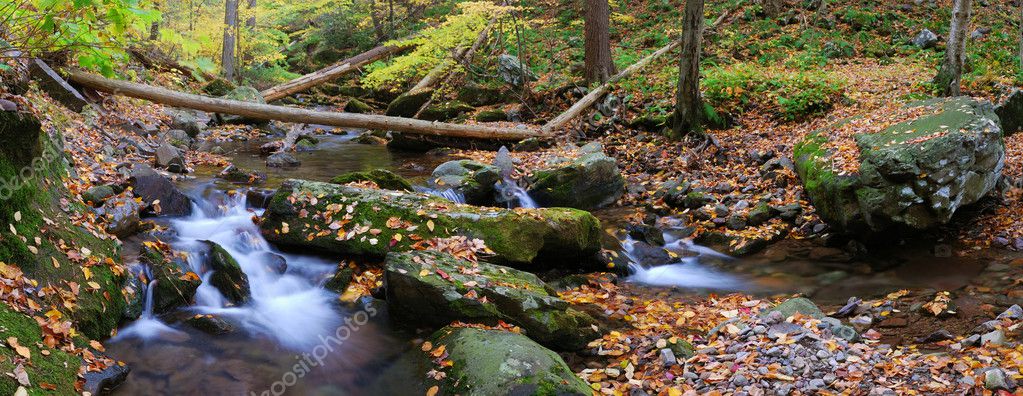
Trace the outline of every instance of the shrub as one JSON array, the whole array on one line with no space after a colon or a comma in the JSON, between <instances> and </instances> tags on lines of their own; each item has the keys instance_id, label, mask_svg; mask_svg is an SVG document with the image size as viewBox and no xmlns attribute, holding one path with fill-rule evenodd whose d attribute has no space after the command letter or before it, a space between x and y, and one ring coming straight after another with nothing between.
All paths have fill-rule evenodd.
<instances>
[{"instance_id":1,"label":"shrub","mask_svg":"<svg viewBox=\"0 0 1023 396\"><path fill-rule=\"evenodd\" d=\"M735 113L756 107L776 111L780 119L796 120L829 110L837 99L841 97L845 82L824 71L788 71L778 68L767 68L745 63L709 70L703 80L704 98L720 112Z\"/></svg>"}]
</instances>

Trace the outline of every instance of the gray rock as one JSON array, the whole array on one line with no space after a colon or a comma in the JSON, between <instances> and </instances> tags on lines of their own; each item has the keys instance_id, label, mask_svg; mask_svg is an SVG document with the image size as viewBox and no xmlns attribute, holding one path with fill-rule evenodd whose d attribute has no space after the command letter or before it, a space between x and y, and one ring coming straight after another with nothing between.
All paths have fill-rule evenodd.
<instances>
[{"instance_id":1,"label":"gray rock","mask_svg":"<svg viewBox=\"0 0 1023 396\"><path fill-rule=\"evenodd\" d=\"M116 193L111 185L100 185L91 187L81 194L83 202L90 203L94 206L100 205Z\"/></svg>"},{"instance_id":2,"label":"gray rock","mask_svg":"<svg viewBox=\"0 0 1023 396\"><path fill-rule=\"evenodd\" d=\"M164 142L156 151L154 159L155 164L157 167L164 168L169 172L178 173L187 173L187 169L184 157L182 151L168 142Z\"/></svg>"},{"instance_id":3,"label":"gray rock","mask_svg":"<svg viewBox=\"0 0 1023 396\"><path fill-rule=\"evenodd\" d=\"M462 195L466 203L474 205L494 205L496 191L494 186L501 178L497 167L470 160L454 160L442 164L433 171L430 183L432 187L438 190L451 189Z\"/></svg>"},{"instance_id":4,"label":"gray rock","mask_svg":"<svg viewBox=\"0 0 1023 396\"><path fill-rule=\"evenodd\" d=\"M1015 89L1006 99L995 107L995 112L999 118L1004 135L1009 136L1023 129L1023 90Z\"/></svg>"},{"instance_id":5,"label":"gray rock","mask_svg":"<svg viewBox=\"0 0 1023 396\"><path fill-rule=\"evenodd\" d=\"M190 147L193 141L193 140L184 130L178 129L171 129L166 132L164 136L164 140L179 148L186 149Z\"/></svg>"},{"instance_id":6,"label":"gray rock","mask_svg":"<svg viewBox=\"0 0 1023 396\"><path fill-rule=\"evenodd\" d=\"M912 44L917 47L921 49L927 49L935 47L938 43L939 39L937 35L928 29L924 29L916 35L912 40Z\"/></svg>"},{"instance_id":7,"label":"gray rock","mask_svg":"<svg viewBox=\"0 0 1023 396\"><path fill-rule=\"evenodd\" d=\"M858 340L859 336L856 330L849 326L842 325L838 326L832 327L831 331L834 336L845 340L851 342Z\"/></svg>"},{"instance_id":8,"label":"gray rock","mask_svg":"<svg viewBox=\"0 0 1023 396\"><path fill-rule=\"evenodd\" d=\"M987 345L1000 346L1005 344L1006 340L1004 332L1001 330L996 330L982 335L980 341L982 345Z\"/></svg>"},{"instance_id":9,"label":"gray rock","mask_svg":"<svg viewBox=\"0 0 1023 396\"><path fill-rule=\"evenodd\" d=\"M1005 373L1001 368L996 368L987 369L984 374L984 387L989 390L1011 390Z\"/></svg>"},{"instance_id":10,"label":"gray rock","mask_svg":"<svg viewBox=\"0 0 1023 396\"><path fill-rule=\"evenodd\" d=\"M618 167L616 160L606 155L601 151L587 153L568 163L545 169L535 171L529 181L527 192L541 207L567 207L588 210L604 207L617 201L625 192L625 180Z\"/></svg>"},{"instance_id":11,"label":"gray rock","mask_svg":"<svg viewBox=\"0 0 1023 396\"><path fill-rule=\"evenodd\" d=\"M1003 319L1016 320L1023 319L1023 309L1018 305L1013 304L1009 309L998 315L997 319Z\"/></svg>"},{"instance_id":12,"label":"gray rock","mask_svg":"<svg viewBox=\"0 0 1023 396\"><path fill-rule=\"evenodd\" d=\"M813 302L806 298L802 297L797 297L784 301L776 306L764 311L759 315L764 318L772 312L778 312L785 318L791 317L797 312L807 316L819 319L824 317L823 313Z\"/></svg>"},{"instance_id":13,"label":"gray rock","mask_svg":"<svg viewBox=\"0 0 1023 396\"><path fill-rule=\"evenodd\" d=\"M148 166L136 164L132 169L128 182L132 187L135 195L142 198L143 202L146 207L143 212L144 215L163 215L178 216L190 214L192 209L190 199L178 190L172 182ZM159 201L158 206L152 203Z\"/></svg>"},{"instance_id":14,"label":"gray rock","mask_svg":"<svg viewBox=\"0 0 1023 396\"><path fill-rule=\"evenodd\" d=\"M660 350L660 356L662 363L665 367L669 367L673 366L677 364L677 359L674 353L670 348L664 348Z\"/></svg>"},{"instance_id":15,"label":"gray rock","mask_svg":"<svg viewBox=\"0 0 1023 396\"><path fill-rule=\"evenodd\" d=\"M503 54L498 57L498 73L502 80L516 87L521 87L524 83L523 76L528 81L536 80L536 76L529 70L524 67L519 58L508 54Z\"/></svg>"},{"instance_id":16,"label":"gray rock","mask_svg":"<svg viewBox=\"0 0 1023 396\"><path fill-rule=\"evenodd\" d=\"M164 112L169 118L168 126L173 130L183 130L189 137L194 138L205 130L209 117L196 111L188 109L182 109L166 107Z\"/></svg>"},{"instance_id":17,"label":"gray rock","mask_svg":"<svg viewBox=\"0 0 1023 396\"><path fill-rule=\"evenodd\" d=\"M130 367L126 365L113 364L105 369L98 372L87 370L83 375L85 382L84 386L82 390L93 395L98 395L107 394L111 392L125 381L131 371Z\"/></svg>"},{"instance_id":18,"label":"gray rock","mask_svg":"<svg viewBox=\"0 0 1023 396\"><path fill-rule=\"evenodd\" d=\"M266 163L268 167L277 168L288 168L297 167L302 164L299 160L289 153L279 152L271 155L266 159Z\"/></svg>"},{"instance_id":19,"label":"gray rock","mask_svg":"<svg viewBox=\"0 0 1023 396\"><path fill-rule=\"evenodd\" d=\"M134 195L130 192L125 192L123 196L110 198L97 212L104 221L106 230L110 234L115 235L122 239L126 238L139 232L142 228L140 213L142 209L142 205L136 201Z\"/></svg>"}]
</instances>

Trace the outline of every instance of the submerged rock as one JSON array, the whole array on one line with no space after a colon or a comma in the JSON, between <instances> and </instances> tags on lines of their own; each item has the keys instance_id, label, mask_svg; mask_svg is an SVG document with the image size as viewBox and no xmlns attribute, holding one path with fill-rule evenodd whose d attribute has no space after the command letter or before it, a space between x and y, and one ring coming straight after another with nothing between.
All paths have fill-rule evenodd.
<instances>
[{"instance_id":1,"label":"submerged rock","mask_svg":"<svg viewBox=\"0 0 1023 396\"><path fill-rule=\"evenodd\" d=\"M220 172L217 177L232 183L248 185L258 185L264 183L267 177L265 173L259 172L254 172L246 171L234 165L228 165L225 169Z\"/></svg>"},{"instance_id":2,"label":"submerged rock","mask_svg":"<svg viewBox=\"0 0 1023 396\"><path fill-rule=\"evenodd\" d=\"M832 151L827 148L829 130L814 132L795 147L796 171L818 213L831 227L850 232L879 232L894 228L923 230L947 223L958 209L978 201L994 187L1005 164L1005 150L997 117L989 105L970 98L961 97L912 103L907 111L917 112L907 121L892 125L877 133L854 135L860 153L857 173L845 174L831 168ZM841 122L830 128L842 127ZM842 123L856 122L853 118Z\"/></svg>"},{"instance_id":3,"label":"submerged rock","mask_svg":"<svg viewBox=\"0 0 1023 396\"><path fill-rule=\"evenodd\" d=\"M587 210L606 206L618 200L625 193L625 181L615 161L600 151L585 154L569 163L551 168L535 171L530 179L530 184L526 192L542 207L569 207Z\"/></svg>"},{"instance_id":4,"label":"submerged rock","mask_svg":"<svg viewBox=\"0 0 1023 396\"><path fill-rule=\"evenodd\" d=\"M142 199L145 207L143 214L156 215L182 216L190 214L192 209L190 199L179 191L171 181L146 165L135 165L128 181L135 194ZM154 205L157 200L158 204Z\"/></svg>"},{"instance_id":5,"label":"submerged rock","mask_svg":"<svg viewBox=\"0 0 1023 396\"><path fill-rule=\"evenodd\" d=\"M470 160L454 160L442 164L433 171L430 185L439 190L446 189L451 189L462 195L467 203L473 205L494 205L496 191L494 185L500 180L499 169L493 166Z\"/></svg>"},{"instance_id":6,"label":"submerged rock","mask_svg":"<svg viewBox=\"0 0 1023 396\"><path fill-rule=\"evenodd\" d=\"M233 324L217 316L206 314L198 314L184 320L185 323L203 332L213 335L222 335L234 332L235 328Z\"/></svg>"},{"instance_id":7,"label":"submerged rock","mask_svg":"<svg viewBox=\"0 0 1023 396\"><path fill-rule=\"evenodd\" d=\"M92 371L86 371L83 375L85 382L82 390L93 395L99 395L108 394L120 385L126 381L131 370L129 366L117 364L113 364L108 367L98 372Z\"/></svg>"},{"instance_id":8,"label":"submerged rock","mask_svg":"<svg viewBox=\"0 0 1023 396\"><path fill-rule=\"evenodd\" d=\"M372 182L382 189L401 191L414 191L412 184L402 177L390 171L383 169L376 169L371 171L349 172L331 179L331 183L340 184L368 181Z\"/></svg>"},{"instance_id":9,"label":"submerged rock","mask_svg":"<svg viewBox=\"0 0 1023 396\"><path fill-rule=\"evenodd\" d=\"M459 235L483 240L494 255L487 259L511 265L527 266L535 261L558 260L578 268L590 265L600 247L600 221L587 212L565 208L551 208L531 210L513 210L476 207L456 204L444 199L422 194L359 188L334 184L288 179L273 197L261 223L262 234L270 241L286 246L318 250L334 253L383 257L387 252L411 250L418 241Z\"/></svg>"},{"instance_id":10,"label":"submerged rock","mask_svg":"<svg viewBox=\"0 0 1023 396\"><path fill-rule=\"evenodd\" d=\"M266 166L273 168L289 168L301 166L301 162L291 154L282 152L278 152L269 156L266 160Z\"/></svg>"},{"instance_id":11,"label":"submerged rock","mask_svg":"<svg viewBox=\"0 0 1023 396\"><path fill-rule=\"evenodd\" d=\"M210 249L209 256L207 264L212 272L209 281L211 285L218 289L227 300L236 305L241 305L247 302L251 299L251 294L248 277L242 270L237 262L223 247L216 243L211 241L204 241Z\"/></svg>"},{"instance_id":12,"label":"submerged rock","mask_svg":"<svg viewBox=\"0 0 1023 396\"><path fill-rule=\"evenodd\" d=\"M429 340L433 348L444 346L452 366L443 369L445 376L437 381L425 373L438 368L430 352L415 347L399 360L398 367L417 373L417 378L427 378L424 388L439 386L439 395L590 395L592 390L585 381L576 376L559 355L522 335L505 331L446 327L433 334ZM386 384L385 389L399 388L407 384Z\"/></svg>"},{"instance_id":13,"label":"submerged rock","mask_svg":"<svg viewBox=\"0 0 1023 396\"><path fill-rule=\"evenodd\" d=\"M569 350L580 349L600 334L595 330L596 323L590 316L573 308L535 275L510 268L484 263L477 264L456 258L446 253L430 251L416 251L389 254L386 261L385 280L389 310L393 316L407 322L439 327L455 321L496 325L499 320L521 327L530 338L548 347Z\"/></svg>"}]
</instances>

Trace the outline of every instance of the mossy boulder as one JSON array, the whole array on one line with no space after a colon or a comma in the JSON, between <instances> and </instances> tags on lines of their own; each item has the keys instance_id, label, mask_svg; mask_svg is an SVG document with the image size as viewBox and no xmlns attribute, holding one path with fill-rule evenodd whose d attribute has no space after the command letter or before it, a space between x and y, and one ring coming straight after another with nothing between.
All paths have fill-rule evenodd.
<instances>
[{"instance_id":1,"label":"mossy boulder","mask_svg":"<svg viewBox=\"0 0 1023 396\"><path fill-rule=\"evenodd\" d=\"M574 309L534 274L488 263L474 263L456 258L450 254L432 251L389 253L386 260L385 282L389 312L404 323L441 327L454 321L495 325L501 320L521 327L530 338L548 347L561 350L578 350L599 336L596 323L589 315Z\"/></svg>"},{"instance_id":2,"label":"mossy boulder","mask_svg":"<svg viewBox=\"0 0 1023 396\"><path fill-rule=\"evenodd\" d=\"M78 294L74 309L67 308L56 292L41 298L40 306L54 305L73 321L79 332L93 339L106 338L121 322L126 302L120 287L125 277L123 268L117 264L120 260L119 245L113 237L95 228L85 228L79 219L89 217L91 209L67 191L62 181L71 176L59 135L62 128L71 126L62 116L64 110L44 107L38 110L51 115L46 129L32 114L15 111L0 111L0 138L5 144L0 147L0 190L0 224L5 224L0 240L0 261L20 268L26 276L42 285L66 285L70 282L86 285L95 283L98 287ZM68 252L75 252L74 257L69 257ZM81 270L88 265L88 273Z\"/></svg>"},{"instance_id":3,"label":"mossy boulder","mask_svg":"<svg viewBox=\"0 0 1023 396\"><path fill-rule=\"evenodd\" d=\"M202 90L205 94L216 97L228 95L233 90L237 89L237 85L232 82L222 78L214 78L205 85L203 86Z\"/></svg>"},{"instance_id":4,"label":"mossy boulder","mask_svg":"<svg viewBox=\"0 0 1023 396\"><path fill-rule=\"evenodd\" d=\"M474 110L472 106L460 101L455 100L453 101L447 101L433 104L424 109L420 115L421 119L432 121L447 121Z\"/></svg>"},{"instance_id":5,"label":"mossy boulder","mask_svg":"<svg viewBox=\"0 0 1023 396\"><path fill-rule=\"evenodd\" d=\"M431 186L438 190L451 189L462 195L466 203L474 205L493 205L495 201L495 185L500 179L500 172L497 167L470 160L454 160L442 164L433 171L430 182Z\"/></svg>"},{"instance_id":6,"label":"mossy boulder","mask_svg":"<svg viewBox=\"0 0 1023 396\"><path fill-rule=\"evenodd\" d=\"M155 313L164 313L180 307L189 305L192 301L201 281L196 274L187 270L187 264L181 258L162 250L155 245L147 243L143 245L138 259L149 267L152 277L149 286L154 288L153 293L153 308Z\"/></svg>"},{"instance_id":7,"label":"mossy boulder","mask_svg":"<svg viewBox=\"0 0 1023 396\"><path fill-rule=\"evenodd\" d=\"M30 395L78 395L75 386L78 376L78 371L82 364L81 359L58 349L45 347L42 331L34 318L12 310L5 304L0 303L0 336L5 340L12 338L16 339L19 345L28 348L30 360L24 363L14 363L24 358L17 354L13 348L8 347L0 348L0 370L6 373L13 373L18 365L22 366L28 376L31 385L26 387ZM2 375L0 379L0 394L15 395L20 385L12 375ZM42 382L57 387L52 390L42 390L39 386Z\"/></svg>"},{"instance_id":8,"label":"mossy boulder","mask_svg":"<svg viewBox=\"0 0 1023 396\"><path fill-rule=\"evenodd\" d=\"M603 207L615 202L625 193L625 181L614 159L597 150L583 155L572 161L536 171L532 175L527 192L542 207L568 207L588 210Z\"/></svg>"},{"instance_id":9,"label":"mossy boulder","mask_svg":"<svg viewBox=\"0 0 1023 396\"><path fill-rule=\"evenodd\" d=\"M331 183L340 184L348 184L348 183L369 181L374 183L379 187L383 189L401 191L414 191L412 184L402 177L390 171L383 169L376 169L369 171L349 172L331 179Z\"/></svg>"},{"instance_id":10,"label":"mossy boulder","mask_svg":"<svg viewBox=\"0 0 1023 396\"><path fill-rule=\"evenodd\" d=\"M459 87L456 95L459 100L474 106L487 106L496 104L506 102L508 98L503 87L499 86L471 83Z\"/></svg>"},{"instance_id":11,"label":"mossy boulder","mask_svg":"<svg viewBox=\"0 0 1023 396\"><path fill-rule=\"evenodd\" d=\"M214 286L228 301L236 305L241 305L247 302L251 299L251 294L248 277L241 268L236 259L220 245L211 241L203 241L210 249L207 263L209 268L212 273L209 279L210 285Z\"/></svg>"},{"instance_id":12,"label":"mossy boulder","mask_svg":"<svg viewBox=\"0 0 1023 396\"><path fill-rule=\"evenodd\" d=\"M488 260L520 266L529 266L533 263L557 260L578 267L590 264L600 247L600 222L588 212L566 208L554 208L530 210L514 210L478 207L456 204L444 199L424 194L360 188L335 184L288 179L275 194L261 220L261 232L270 241L279 245L341 254L383 257L389 252L411 251L418 241L458 236L482 239L494 253Z\"/></svg>"},{"instance_id":13,"label":"mossy boulder","mask_svg":"<svg viewBox=\"0 0 1023 396\"><path fill-rule=\"evenodd\" d=\"M250 86L239 86L222 97L225 99L252 103L261 104L266 104L265 100L258 90ZM266 124L267 120L234 115L220 114L219 117L222 124Z\"/></svg>"},{"instance_id":14,"label":"mossy boulder","mask_svg":"<svg viewBox=\"0 0 1023 396\"><path fill-rule=\"evenodd\" d=\"M101 206L107 199L115 195L116 193L112 185L101 185L97 186L94 186L81 193L82 201L95 207Z\"/></svg>"},{"instance_id":15,"label":"mossy boulder","mask_svg":"<svg viewBox=\"0 0 1023 396\"><path fill-rule=\"evenodd\" d=\"M521 334L502 331L460 327L445 327L432 335L429 341L432 347L428 352L415 347L400 358L396 366L402 370L410 370L425 381L417 391L422 393L432 386L437 386L443 395L489 396L494 395L592 395L592 390L585 381L575 375L558 354L545 348ZM429 353L443 345L453 366L442 367L434 363L435 358ZM446 375L437 381L426 374L432 370L443 371ZM384 389L408 388L410 384L385 384Z\"/></svg>"},{"instance_id":16,"label":"mossy boulder","mask_svg":"<svg viewBox=\"0 0 1023 396\"><path fill-rule=\"evenodd\" d=\"M400 95L389 104L385 113L388 116L404 117L409 118L414 116L424 104L428 102L434 93L433 89L428 88L418 90Z\"/></svg>"},{"instance_id":17,"label":"mossy boulder","mask_svg":"<svg viewBox=\"0 0 1023 396\"><path fill-rule=\"evenodd\" d=\"M832 168L834 151L827 149L831 128L840 128L847 120L811 134L796 146L794 155L797 172L818 215L836 230L861 233L878 233L890 229L924 230L948 223L959 208L977 202L994 187L1005 164L1005 150L998 118L992 110L990 104L965 97L917 102L908 106L917 116L890 126L876 133L854 135L859 154L856 173L844 173Z\"/></svg>"},{"instance_id":18,"label":"mossy boulder","mask_svg":"<svg viewBox=\"0 0 1023 396\"><path fill-rule=\"evenodd\" d=\"M500 109L490 109L486 110L483 110L476 114L475 120L479 122L494 122L507 121L508 117L507 112Z\"/></svg>"},{"instance_id":19,"label":"mossy boulder","mask_svg":"<svg viewBox=\"0 0 1023 396\"><path fill-rule=\"evenodd\" d=\"M372 113L373 109L370 105L365 102L355 98L351 98L346 104L344 108L344 112L355 113Z\"/></svg>"}]
</instances>

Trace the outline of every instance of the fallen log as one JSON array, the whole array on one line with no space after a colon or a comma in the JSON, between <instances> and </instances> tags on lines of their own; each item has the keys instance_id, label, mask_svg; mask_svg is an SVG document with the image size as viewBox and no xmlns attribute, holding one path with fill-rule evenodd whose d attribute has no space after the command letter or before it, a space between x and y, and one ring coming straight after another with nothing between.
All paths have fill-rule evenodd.
<instances>
[{"instance_id":1,"label":"fallen log","mask_svg":"<svg viewBox=\"0 0 1023 396\"><path fill-rule=\"evenodd\" d=\"M410 45L396 46L382 45L350 58L344 60L326 68L307 74L283 84L275 86L261 92L265 101L269 102L278 99L306 90L312 87L335 79L375 61L412 47Z\"/></svg>"},{"instance_id":2,"label":"fallen log","mask_svg":"<svg viewBox=\"0 0 1023 396\"><path fill-rule=\"evenodd\" d=\"M71 81L96 90L146 100L165 105L216 113L230 114L265 120L277 120L285 122L318 124L342 127L397 131L411 134L512 141L541 136L535 129L456 124L377 115L317 111L311 110L215 98L178 92L159 87L110 79L81 71L74 70L69 73Z\"/></svg>"},{"instance_id":3,"label":"fallen log","mask_svg":"<svg viewBox=\"0 0 1023 396\"><path fill-rule=\"evenodd\" d=\"M681 40L676 40L651 54L613 76L605 83L594 89L567 110L550 121L541 128L541 133L545 134L549 134L563 126L577 116L583 111L593 105L608 92L613 84L621 80L642 68L658 57L670 51L681 44Z\"/></svg>"}]
</instances>

